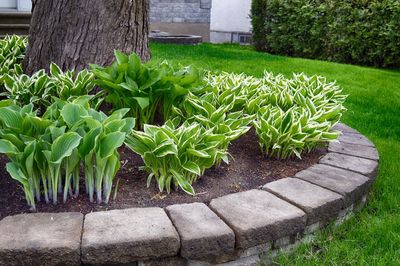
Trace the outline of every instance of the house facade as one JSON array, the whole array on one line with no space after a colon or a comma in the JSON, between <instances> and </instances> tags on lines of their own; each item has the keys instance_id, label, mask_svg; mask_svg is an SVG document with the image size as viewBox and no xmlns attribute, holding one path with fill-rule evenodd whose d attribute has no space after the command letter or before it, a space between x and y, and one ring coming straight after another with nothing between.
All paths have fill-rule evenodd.
<instances>
[{"instance_id":1,"label":"house facade","mask_svg":"<svg viewBox=\"0 0 400 266\"><path fill-rule=\"evenodd\" d=\"M163 31L173 34L186 34L199 35L203 37L203 41L216 43L231 42L246 42L251 31L249 15L250 11L251 0L150 0L150 29ZM10 12L14 17L20 13L26 15L31 9L31 0L0 0L0 35L7 33L14 33L23 34L27 31L11 31L12 27L16 27L16 24L11 22L16 20L9 20L11 25L4 25L5 19L1 20L2 16L10 16ZM29 29L29 24L23 26ZM19 28L23 28L20 24Z\"/></svg>"},{"instance_id":2,"label":"house facade","mask_svg":"<svg viewBox=\"0 0 400 266\"><path fill-rule=\"evenodd\" d=\"M189 34L202 36L204 41L210 41L210 24L211 4L211 0L150 0L150 30L158 30L171 33L172 34Z\"/></svg>"},{"instance_id":3,"label":"house facade","mask_svg":"<svg viewBox=\"0 0 400 266\"><path fill-rule=\"evenodd\" d=\"M5 10L13 11L30 12L31 8L31 1L29 0L1 0L0 3L0 9Z\"/></svg>"}]
</instances>

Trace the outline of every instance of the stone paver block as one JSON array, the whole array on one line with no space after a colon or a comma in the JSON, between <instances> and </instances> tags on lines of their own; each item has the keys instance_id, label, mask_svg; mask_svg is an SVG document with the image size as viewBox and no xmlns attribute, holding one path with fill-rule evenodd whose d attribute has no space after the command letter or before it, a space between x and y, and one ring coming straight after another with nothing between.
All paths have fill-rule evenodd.
<instances>
[{"instance_id":1,"label":"stone paver block","mask_svg":"<svg viewBox=\"0 0 400 266\"><path fill-rule=\"evenodd\" d=\"M336 130L340 131L344 133L349 133L358 134L360 133L356 130L342 123L339 123L332 128L335 130Z\"/></svg>"},{"instance_id":2,"label":"stone paver block","mask_svg":"<svg viewBox=\"0 0 400 266\"><path fill-rule=\"evenodd\" d=\"M317 223L311 224L307 226L306 227L304 231L304 235L312 234L316 232L321 228L321 223L319 222L315 222Z\"/></svg>"},{"instance_id":3,"label":"stone paver block","mask_svg":"<svg viewBox=\"0 0 400 266\"><path fill-rule=\"evenodd\" d=\"M177 256L174 257L164 258L156 260L142 261L138 262L137 266L187 266L187 260L181 257Z\"/></svg>"},{"instance_id":4,"label":"stone paver block","mask_svg":"<svg viewBox=\"0 0 400 266\"><path fill-rule=\"evenodd\" d=\"M86 215L84 225L82 240L82 262L90 264L115 264L130 263L134 261L174 256L178 253L180 245L178 233L176 231L164 210L160 208L131 208L133 209L115 210L104 212L95 212Z\"/></svg>"},{"instance_id":5,"label":"stone paver block","mask_svg":"<svg viewBox=\"0 0 400 266\"><path fill-rule=\"evenodd\" d=\"M360 134L346 133L344 133L337 139L341 142L359 145L374 147L374 145L369 139L364 136Z\"/></svg>"},{"instance_id":6,"label":"stone paver block","mask_svg":"<svg viewBox=\"0 0 400 266\"><path fill-rule=\"evenodd\" d=\"M379 156L378 152L374 147L341 142L330 142L328 150L329 152L333 152L350 155L364 158L374 160L379 160Z\"/></svg>"},{"instance_id":7,"label":"stone paver block","mask_svg":"<svg viewBox=\"0 0 400 266\"><path fill-rule=\"evenodd\" d=\"M282 238L281 238L274 241L273 245L275 249L280 248L287 246L291 244L291 236L287 236Z\"/></svg>"},{"instance_id":8,"label":"stone paver block","mask_svg":"<svg viewBox=\"0 0 400 266\"><path fill-rule=\"evenodd\" d=\"M302 210L268 192L260 190L251 190L243 192L228 195L212 200L209 207L219 215L233 230L236 236L236 247L240 249L258 245L264 243L286 236L295 234L303 230L306 224L306 215Z\"/></svg>"},{"instance_id":9,"label":"stone paver block","mask_svg":"<svg viewBox=\"0 0 400 266\"><path fill-rule=\"evenodd\" d=\"M249 257L255 255L263 254L268 252L271 250L272 246L271 242L269 242L255 246L242 250L239 251L239 257L242 258Z\"/></svg>"},{"instance_id":10,"label":"stone paver block","mask_svg":"<svg viewBox=\"0 0 400 266\"><path fill-rule=\"evenodd\" d=\"M254 256L247 257L245 258L241 258L237 260L220 264L217 264L217 266L258 266L260 263L260 259L258 255L254 255Z\"/></svg>"},{"instance_id":11,"label":"stone paver block","mask_svg":"<svg viewBox=\"0 0 400 266\"><path fill-rule=\"evenodd\" d=\"M320 161L320 163L352 171L365 175L371 178L375 178L377 173L378 166L378 162L376 161L358 157L336 153L329 153L323 157Z\"/></svg>"},{"instance_id":12,"label":"stone paver block","mask_svg":"<svg viewBox=\"0 0 400 266\"><path fill-rule=\"evenodd\" d=\"M307 224L309 225L321 221L326 221L330 218L337 215L343 206L343 197L339 194L302 180L295 178L285 178L267 184L262 188L268 191L299 207L307 213Z\"/></svg>"},{"instance_id":13,"label":"stone paver block","mask_svg":"<svg viewBox=\"0 0 400 266\"><path fill-rule=\"evenodd\" d=\"M346 207L352 204L363 197L368 191L372 183L372 180L365 176L354 172L322 164L318 164L313 166L312 166L307 169L297 173L295 177L334 191L344 196L344 206Z\"/></svg>"},{"instance_id":14,"label":"stone paver block","mask_svg":"<svg viewBox=\"0 0 400 266\"><path fill-rule=\"evenodd\" d=\"M168 213L180 236L181 242L181 251L180 253L182 257L192 259L205 259L221 255L226 253L230 253L234 251L235 243L235 234L220 218L203 203L194 203L190 204L171 205L166 208L167 213Z\"/></svg>"},{"instance_id":15,"label":"stone paver block","mask_svg":"<svg viewBox=\"0 0 400 266\"><path fill-rule=\"evenodd\" d=\"M56 214L44 213L37 213L33 214L24 214L6 217L0 223L0 265L45 265L75 265L80 265L80 242L82 230L83 219L83 215L79 213L60 213Z\"/></svg>"}]
</instances>

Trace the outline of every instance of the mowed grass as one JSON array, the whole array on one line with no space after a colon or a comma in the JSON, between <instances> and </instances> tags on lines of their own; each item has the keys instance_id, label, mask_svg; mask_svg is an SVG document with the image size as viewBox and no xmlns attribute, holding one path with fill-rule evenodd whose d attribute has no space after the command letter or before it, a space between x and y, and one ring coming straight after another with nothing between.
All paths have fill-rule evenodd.
<instances>
[{"instance_id":1,"label":"mowed grass","mask_svg":"<svg viewBox=\"0 0 400 266\"><path fill-rule=\"evenodd\" d=\"M282 255L275 259L276 265L400 265L400 71L396 70L377 69L319 61L277 56L256 52L250 47L242 47L234 45L217 45L205 44L197 46L186 46L151 44L153 61L167 60L185 65L191 64L212 70L244 73L256 76L262 76L265 70L290 76L294 72L303 72L309 75L317 74L325 76L331 81L336 81L349 96L346 105L348 109L343 118L344 122L352 127L357 129L373 141L377 147L381 158L380 162L379 175L369 195L369 200L366 206L352 218L337 228L331 227L322 231L313 243L301 245L292 255Z\"/></svg>"}]
</instances>

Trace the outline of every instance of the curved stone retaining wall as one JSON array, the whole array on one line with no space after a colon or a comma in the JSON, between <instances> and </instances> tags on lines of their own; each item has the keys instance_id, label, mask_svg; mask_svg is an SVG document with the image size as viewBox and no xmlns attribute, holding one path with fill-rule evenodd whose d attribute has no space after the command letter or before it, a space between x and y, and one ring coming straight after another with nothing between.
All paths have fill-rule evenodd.
<instances>
[{"instance_id":1,"label":"curved stone retaining wall","mask_svg":"<svg viewBox=\"0 0 400 266\"><path fill-rule=\"evenodd\" d=\"M358 132L340 123L336 128L343 132L338 143L329 144L329 153L322 158L318 164L298 173L294 177L281 179L267 184L261 188L228 195L212 200L209 205L199 203L172 205L165 208L138 208L91 213L84 216L79 213L64 213L52 214L42 213L17 215L4 218L0 223L0 265L119 265L123 264L132 265L257 265L262 254L274 254L279 249L290 250L330 221L342 222L351 211L363 204L373 181L377 174L379 156L373 144Z\"/></svg>"}]
</instances>

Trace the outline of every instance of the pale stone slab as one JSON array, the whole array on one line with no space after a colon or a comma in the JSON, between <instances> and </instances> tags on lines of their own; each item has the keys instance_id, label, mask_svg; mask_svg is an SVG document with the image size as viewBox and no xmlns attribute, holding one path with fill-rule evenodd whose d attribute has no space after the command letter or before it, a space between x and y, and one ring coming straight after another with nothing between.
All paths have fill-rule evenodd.
<instances>
[{"instance_id":1,"label":"pale stone slab","mask_svg":"<svg viewBox=\"0 0 400 266\"><path fill-rule=\"evenodd\" d=\"M0 265L42 265L45 261L45 265L80 265L80 242L83 220L83 215L80 213L36 213L34 214L24 214L6 217L0 223Z\"/></svg>"},{"instance_id":2,"label":"pale stone slab","mask_svg":"<svg viewBox=\"0 0 400 266\"><path fill-rule=\"evenodd\" d=\"M233 252L235 245L235 236L233 231L213 212L203 203L194 203L190 204L171 205L167 207L166 210L177 230L180 236L181 242L181 251L180 253L182 257L192 259L210 259L210 258Z\"/></svg>"},{"instance_id":3,"label":"pale stone slab","mask_svg":"<svg viewBox=\"0 0 400 266\"><path fill-rule=\"evenodd\" d=\"M344 133L338 138L339 142L349 143L351 144L362 145L367 146L374 147L374 145L369 139L364 136L360 134L346 133Z\"/></svg>"},{"instance_id":4,"label":"pale stone slab","mask_svg":"<svg viewBox=\"0 0 400 266\"><path fill-rule=\"evenodd\" d=\"M140 261L136 264L139 266L187 266L187 260L178 256L174 256L176 257L162 258L156 260Z\"/></svg>"},{"instance_id":5,"label":"pale stone slab","mask_svg":"<svg viewBox=\"0 0 400 266\"><path fill-rule=\"evenodd\" d=\"M90 264L117 264L130 263L139 260L143 260L164 257L169 257L177 255L180 245L178 233L176 231L164 210L160 208L131 208L133 209L116 210L101 212L95 212L86 215L84 224L84 228L82 238L82 262Z\"/></svg>"},{"instance_id":6,"label":"pale stone slab","mask_svg":"<svg viewBox=\"0 0 400 266\"><path fill-rule=\"evenodd\" d=\"M339 123L332 128L334 130L342 131L340 132L346 133L361 134L357 130L350 127L342 123Z\"/></svg>"},{"instance_id":7,"label":"pale stone slab","mask_svg":"<svg viewBox=\"0 0 400 266\"><path fill-rule=\"evenodd\" d=\"M209 207L215 212L232 228L236 236L236 247L240 249L251 247L284 237L284 236L293 235L303 230L306 224L306 215L302 210L268 192L260 190L252 190L244 192L236 193L228 195L212 200Z\"/></svg>"},{"instance_id":8,"label":"pale stone slab","mask_svg":"<svg viewBox=\"0 0 400 266\"><path fill-rule=\"evenodd\" d=\"M368 159L375 160L379 160L379 156L378 152L374 147L341 142L331 142L329 145L328 150L329 152L333 152L350 155Z\"/></svg>"},{"instance_id":9,"label":"pale stone slab","mask_svg":"<svg viewBox=\"0 0 400 266\"><path fill-rule=\"evenodd\" d=\"M258 255L254 255L254 256L247 257L238 259L234 261L224 263L220 264L217 264L217 266L258 266L260 263L260 259Z\"/></svg>"},{"instance_id":10,"label":"pale stone slab","mask_svg":"<svg viewBox=\"0 0 400 266\"><path fill-rule=\"evenodd\" d=\"M299 207L307 213L307 224L309 225L321 221L326 221L330 218L338 214L343 205L343 197L339 194L302 180L295 178L285 178L267 184L262 188L268 191Z\"/></svg>"},{"instance_id":11,"label":"pale stone slab","mask_svg":"<svg viewBox=\"0 0 400 266\"><path fill-rule=\"evenodd\" d=\"M295 177L334 191L344 196L344 206L346 207L352 204L363 197L368 191L371 185L372 180L365 176L354 172L327 165L322 164L318 164L312 166L307 169L297 173Z\"/></svg>"},{"instance_id":12,"label":"pale stone slab","mask_svg":"<svg viewBox=\"0 0 400 266\"><path fill-rule=\"evenodd\" d=\"M323 157L320 161L320 163L352 171L365 175L371 178L375 178L377 173L378 166L378 162L376 161L358 157L336 153L329 153Z\"/></svg>"},{"instance_id":13,"label":"pale stone slab","mask_svg":"<svg viewBox=\"0 0 400 266\"><path fill-rule=\"evenodd\" d=\"M250 256L262 254L270 251L272 247L272 244L269 242L262 244L245 249L238 252L240 258L250 257Z\"/></svg>"}]
</instances>

